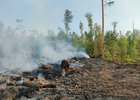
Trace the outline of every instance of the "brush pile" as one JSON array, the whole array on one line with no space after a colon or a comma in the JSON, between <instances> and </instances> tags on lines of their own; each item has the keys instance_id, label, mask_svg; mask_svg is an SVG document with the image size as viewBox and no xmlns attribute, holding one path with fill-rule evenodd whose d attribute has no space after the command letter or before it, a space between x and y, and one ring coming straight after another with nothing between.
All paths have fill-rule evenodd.
<instances>
[{"instance_id":1,"label":"brush pile","mask_svg":"<svg viewBox=\"0 0 140 100\"><path fill-rule=\"evenodd\" d=\"M74 58L69 60L70 65L69 72L64 76L61 75L60 69L60 65L58 64L46 64L30 72L17 73L19 72L15 70L9 71L13 74L0 74L0 100L115 100L139 100L140 98L140 65L138 64L117 64L112 62L106 61L100 59L92 58Z\"/></svg>"}]
</instances>

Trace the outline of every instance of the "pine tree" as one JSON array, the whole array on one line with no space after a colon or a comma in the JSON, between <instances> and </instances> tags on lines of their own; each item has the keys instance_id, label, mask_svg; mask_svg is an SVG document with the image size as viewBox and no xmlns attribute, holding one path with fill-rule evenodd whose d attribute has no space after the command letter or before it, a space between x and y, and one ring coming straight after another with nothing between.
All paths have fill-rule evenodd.
<instances>
[{"instance_id":1,"label":"pine tree","mask_svg":"<svg viewBox=\"0 0 140 100\"><path fill-rule=\"evenodd\" d=\"M66 34L68 34L70 30L70 25L69 25L72 21L73 17L72 12L70 10L66 9L65 12L64 16L64 20L65 30Z\"/></svg>"},{"instance_id":2,"label":"pine tree","mask_svg":"<svg viewBox=\"0 0 140 100\"><path fill-rule=\"evenodd\" d=\"M89 32L86 32L85 34L86 38L86 42L85 40L86 44L86 50L90 56L93 56L93 23L92 14L90 13L86 13L85 17L86 17L88 22Z\"/></svg>"}]
</instances>

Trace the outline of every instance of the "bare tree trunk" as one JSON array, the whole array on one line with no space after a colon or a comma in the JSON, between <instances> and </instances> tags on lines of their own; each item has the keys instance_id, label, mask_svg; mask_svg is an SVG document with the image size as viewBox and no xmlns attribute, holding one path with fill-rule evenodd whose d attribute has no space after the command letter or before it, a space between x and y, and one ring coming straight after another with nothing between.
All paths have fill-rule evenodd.
<instances>
[{"instance_id":1,"label":"bare tree trunk","mask_svg":"<svg viewBox=\"0 0 140 100\"><path fill-rule=\"evenodd\" d=\"M101 42L102 46L102 51L101 54L103 59L104 55L104 0L102 0L102 42L101 40L102 44Z\"/></svg>"}]
</instances>

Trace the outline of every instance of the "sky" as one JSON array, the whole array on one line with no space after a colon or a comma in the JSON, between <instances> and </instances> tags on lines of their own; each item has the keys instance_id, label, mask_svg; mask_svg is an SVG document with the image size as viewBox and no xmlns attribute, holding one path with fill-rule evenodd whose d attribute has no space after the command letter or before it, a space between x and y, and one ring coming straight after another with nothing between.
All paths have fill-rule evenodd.
<instances>
[{"instance_id":1,"label":"sky","mask_svg":"<svg viewBox=\"0 0 140 100\"><path fill-rule=\"evenodd\" d=\"M87 21L85 17L85 13L90 12L93 16L93 22L101 25L101 0L0 0L0 21L6 26L16 27L18 24L15 19L22 19L22 24L27 27L25 28L38 30L40 32L47 33L48 30L53 30L51 31L57 32L58 31L58 27L60 27L64 29L63 18L64 20L64 13L66 9L68 9L72 12L73 16L73 20L71 24L70 23L71 30L76 32L79 33L79 25L80 21L83 22L85 32L87 29ZM112 29L112 27L111 23L115 21L119 22L118 23L117 30L120 31L132 30L133 26L133 22L136 29L140 29L140 12L139 14L140 6L140 0L114 0L115 2L113 6L109 6L105 5L105 29L106 31L110 29ZM105 1L109 1L111 0L107 0Z\"/></svg>"}]
</instances>

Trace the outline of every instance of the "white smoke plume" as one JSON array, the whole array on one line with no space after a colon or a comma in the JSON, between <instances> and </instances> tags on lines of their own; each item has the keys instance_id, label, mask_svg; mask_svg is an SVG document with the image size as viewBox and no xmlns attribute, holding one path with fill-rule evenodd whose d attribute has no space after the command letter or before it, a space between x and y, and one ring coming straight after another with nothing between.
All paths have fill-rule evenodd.
<instances>
[{"instance_id":1,"label":"white smoke plume","mask_svg":"<svg viewBox=\"0 0 140 100\"><path fill-rule=\"evenodd\" d=\"M45 35L40 34L34 31L29 31L22 26L20 25L15 29L8 27L4 28L2 23L0 23L0 69L4 68L11 69L18 69L22 71L27 71L35 69L38 65L40 63L55 63L64 59L75 57L88 57L88 56L85 52L81 51L77 51L70 43L62 41L48 39Z\"/></svg>"}]
</instances>

